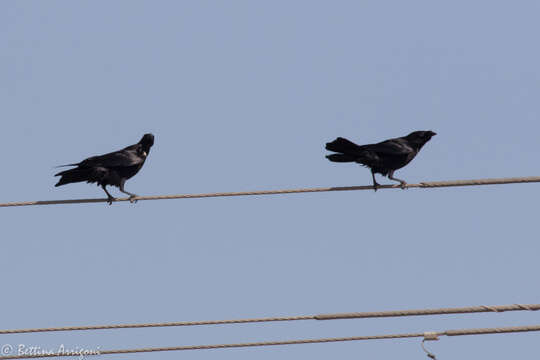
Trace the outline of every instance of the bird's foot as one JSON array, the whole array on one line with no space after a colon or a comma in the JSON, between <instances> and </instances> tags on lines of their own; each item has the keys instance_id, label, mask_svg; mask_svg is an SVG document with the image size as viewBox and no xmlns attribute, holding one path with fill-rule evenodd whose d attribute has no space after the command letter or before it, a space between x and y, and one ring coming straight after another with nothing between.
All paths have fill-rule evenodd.
<instances>
[{"instance_id":1,"label":"bird's foot","mask_svg":"<svg viewBox=\"0 0 540 360\"><path fill-rule=\"evenodd\" d=\"M133 194L131 195L130 195L129 199L130 203L136 203L137 201L137 195Z\"/></svg>"},{"instance_id":2,"label":"bird's foot","mask_svg":"<svg viewBox=\"0 0 540 360\"><path fill-rule=\"evenodd\" d=\"M380 183L379 185L376 181L373 185L373 186L375 193L380 186Z\"/></svg>"},{"instance_id":3,"label":"bird's foot","mask_svg":"<svg viewBox=\"0 0 540 360\"><path fill-rule=\"evenodd\" d=\"M404 181L401 181L400 184L401 189L406 189L408 188L408 184Z\"/></svg>"},{"instance_id":4,"label":"bird's foot","mask_svg":"<svg viewBox=\"0 0 540 360\"><path fill-rule=\"evenodd\" d=\"M108 196L108 200L107 201L109 205L112 205L112 202L117 200L117 199L111 196Z\"/></svg>"}]
</instances>

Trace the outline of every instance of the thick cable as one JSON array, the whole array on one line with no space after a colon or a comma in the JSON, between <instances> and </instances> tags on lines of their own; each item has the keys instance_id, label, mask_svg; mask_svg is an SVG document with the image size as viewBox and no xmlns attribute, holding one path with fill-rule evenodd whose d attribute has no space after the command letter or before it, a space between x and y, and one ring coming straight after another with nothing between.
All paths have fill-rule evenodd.
<instances>
[{"instance_id":1,"label":"thick cable","mask_svg":"<svg viewBox=\"0 0 540 360\"><path fill-rule=\"evenodd\" d=\"M294 189L272 190L234 192L207 193L197 194L162 195L154 196L139 196L132 198L116 198L114 202L154 200L183 199L240 196L250 196L271 195L301 193L323 192L344 191L369 190L374 190L373 186L367 186L326 187L318 188L306 188ZM498 178L488 179L465 180L447 181L423 182L416 184L407 184L406 188L431 188L488 185L525 183L540 182L540 176L535 176L531 177ZM14 202L0 203L0 207L13 207L26 206L49 205L92 203L108 202L107 198L96 198L92 199L47 200L41 201ZM401 185L396 184L394 185L380 185L376 189L401 189Z\"/></svg>"},{"instance_id":2,"label":"thick cable","mask_svg":"<svg viewBox=\"0 0 540 360\"><path fill-rule=\"evenodd\" d=\"M149 323L125 324L99 325L61 327L39 328L0 330L0 334L34 333L39 332L72 331L117 329L135 328L170 327L189 326L212 325L219 325L249 323L278 322L309 320L332 320L341 319L364 318L396 317L438 315L492 312L519 311L535 311L540 310L540 304L512 304L514 305L480 306L449 308L406 310L343 313L279 317L251 318L224 320L191 321L175 322Z\"/></svg>"}]
</instances>

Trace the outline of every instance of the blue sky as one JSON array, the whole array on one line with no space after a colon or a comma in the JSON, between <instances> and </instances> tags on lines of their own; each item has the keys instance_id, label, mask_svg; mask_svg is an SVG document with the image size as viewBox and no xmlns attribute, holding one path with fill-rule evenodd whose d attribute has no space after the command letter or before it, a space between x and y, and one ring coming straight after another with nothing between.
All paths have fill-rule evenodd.
<instances>
[{"instance_id":1,"label":"blue sky","mask_svg":"<svg viewBox=\"0 0 540 360\"><path fill-rule=\"evenodd\" d=\"M14 201L104 197L95 185L79 184L55 188L54 167L136 143L145 132L155 133L156 142L141 173L126 183L127 191L148 195L371 184L370 171L351 164L332 164L325 159L324 143L340 135L359 143L375 142L421 129L438 132L411 164L395 174L409 182L537 175L540 96L539 2L452 1L446 3L414 0L406 2L354 1L190 1L114 1L5 1L0 3L0 110L3 144L1 202ZM219 319L358 311L539 302L537 184L466 188L391 190L238 198L156 201L2 209L1 314L3 329L79 325ZM60 345L107 349L415 332L464 328L540 324L539 314L522 312L435 317L336 321L1 336L0 343L54 348ZM125 356L134 359L254 359L309 357L313 359L369 357L375 359L424 357L419 339ZM484 357L495 360L537 354L538 333L447 338L428 346L440 358Z\"/></svg>"}]
</instances>

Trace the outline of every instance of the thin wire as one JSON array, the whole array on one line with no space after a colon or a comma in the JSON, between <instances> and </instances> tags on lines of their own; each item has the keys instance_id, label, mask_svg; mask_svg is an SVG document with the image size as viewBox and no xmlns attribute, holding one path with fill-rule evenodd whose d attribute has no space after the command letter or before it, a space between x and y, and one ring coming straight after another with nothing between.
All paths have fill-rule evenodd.
<instances>
[{"instance_id":1,"label":"thin wire","mask_svg":"<svg viewBox=\"0 0 540 360\"><path fill-rule=\"evenodd\" d=\"M426 349L425 345L424 344L427 339L425 338L424 338L421 343L421 346L424 351L428 357L434 360L437 360L435 355L433 353Z\"/></svg>"},{"instance_id":2,"label":"thin wire","mask_svg":"<svg viewBox=\"0 0 540 360\"><path fill-rule=\"evenodd\" d=\"M244 343L197 345L166 347L126 349L101 350L85 353L84 356L122 354L158 352L173 351L198 350L252 347L275 346L283 345L306 344L338 342L388 339L424 337L425 332L419 333L394 334L367 336L346 337L332 338L306 339ZM436 332L437 336L464 336L469 335L492 334L524 332L540 331L540 325L532 326L505 327L497 328L483 328L471 329L449 330L441 332ZM37 358L74 356L72 352L60 353L45 353L21 355L14 355L0 356L0 360Z\"/></svg>"},{"instance_id":3,"label":"thin wire","mask_svg":"<svg viewBox=\"0 0 540 360\"><path fill-rule=\"evenodd\" d=\"M369 190L374 190L373 186L367 186L328 187L316 188L308 188L277 190L248 191L240 192L226 192L214 193L192 194L166 195L156 196L139 196L132 199L128 198L117 198L114 202L129 201L158 200L175 199L201 198L242 196L267 195L302 193L344 191ZM540 176L534 176L532 177L498 178L486 179L446 181L430 182L424 182L416 184L408 184L406 188L430 188L487 185L504 184L525 183L540 182ZM44 201L12 202L8 203L0 203L0 207L10 207L25 206L48 205L109 202L107 198L95 198L93 199L48 200ZM400 189L401 185L397 184L395 185L380 185L377 189Z\"/></svg>"},{"instance_id":4,"label":"thin wire","mask_svg":"<svg viewBox=\"0 0 540 360\"><path fill-rule=\"evenodd\" d=\"M209 325L218 325L248 323L276 322L281 321L318 320L330 320L360 318L399 317L408 316L417 316L474 313L489 312L522 311L535 311L540 310L540 304L514 304L512 305L484 306L478 306L453 308L385 311L373 312L362 312L310 315L300 316L256 318L250 318L225 320L192 321L176 322L154 323L122 324L83 326L41 328L27 329L0 330L0 334L32 333L41 332L66 331L98 330L111 329L138 328L167 327Z\"/></svg>"}]
</instances>

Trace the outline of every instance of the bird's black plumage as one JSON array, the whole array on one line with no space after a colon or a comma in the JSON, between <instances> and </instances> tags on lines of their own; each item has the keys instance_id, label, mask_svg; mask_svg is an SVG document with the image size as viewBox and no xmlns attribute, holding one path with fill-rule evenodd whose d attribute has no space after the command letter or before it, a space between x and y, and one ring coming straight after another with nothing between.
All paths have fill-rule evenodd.
<instances>
[{"instance_id":1,"label":"bird's black plumage","mask_svg":"<svg viewBox=\"0 0 540 360\"><path fill-rule=\"evenodd\" d=\"M420 150L436 133L429 131L416 131L406 136L387 140L376 144L358 145L344 138L339 137L333 141L326 144L326 149L337 153L325 156L332 162L355 162L370 168L372 173L374 189L376 190L379 185L376 181L374 175L377 173L387 176L392 180L399 181L404 189L407 182L393 177L394 171L405 166L417 155Z\"/></svg>"},{"instance_id":2,"label":"bird's black plumage","mask_svg":"<svg viewBox=\"0 0 540 360\"><path fill-rule=\"evenodd\" d=\"M64 166L77 166L75 168L59 172L54 176L62 176L55 186L60 186L65 184L85 181L89 183L96 183L103 188L108 197L109 205L114 199L107 190L105 186L110 185L119 187L120 191L129 195L131 199L137 195L128 192L124 190L125 181L137 174L142 167L154 142L154 136L146 133L138 143L127 147L121 150L98 156L94 156L77 163Z\"/></svg>"}]
</instances>

